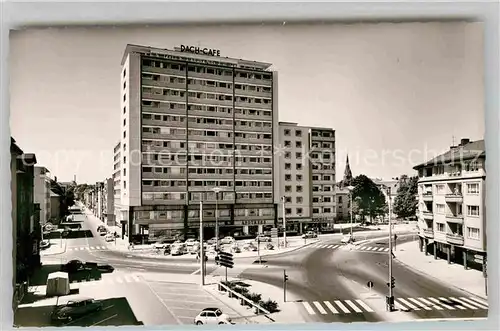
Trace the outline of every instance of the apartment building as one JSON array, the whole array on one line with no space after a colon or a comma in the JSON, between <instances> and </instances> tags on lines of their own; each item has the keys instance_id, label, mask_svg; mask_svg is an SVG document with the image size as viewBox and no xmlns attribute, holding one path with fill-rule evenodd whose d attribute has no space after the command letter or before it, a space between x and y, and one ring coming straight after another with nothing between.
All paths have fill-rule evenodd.
<instances>
[{"instance_id":1,"label":"apartment building","mask_svg":"<svg viewBox=\"0 0 500 331\"><path fill-rule=\"evenodd\" d=\"M214 235L216 222L222 235L263 232L277 223L277 204L279 197L275 196L274 181L273 143L277 137L277 100L276 96L277 74L269 69L271 64L219 56L221 51L211 51L185 46L172 50L133 45L127 45L122 61L121 84L121 138L119 150L120 164L120 209L118 221L127 223L127 233L131 236L141 237L148 233L150 237L198 237L200 217L200 200L204 203L203 214L204 228L207 236Z\"/></svg>"},{"instance_id":2,"label":"apartment building","mask_svg":"<svg viewBox=\"0 0 500 331\"><path fill-rule=\"evenodd\" d=\"M44 167L40 167L36 166L34 169L34 203L36 204L35 208L40 210L39 214L35 215L38 217L38 221L42 226L51 219L51 188L49 170Z\"/></svg>"},{"instance_id":3,"label":"apartment building","mask_svg":"<svg viewBox=\"0 0 500 331\"><path fill-rule=\"evenodd\" d=\"M485 195L486 191L485 153L484 140L474 141L463 138L458 146L452 146L449 151L413 168L418 171L419 180L418 185L418 219L420 242L420 247L426 254L430 253L437 257L445 258L450 262L460 263L467 267L474 264L484 264L486 260L486 248L487 240Z\"/></svg>"},{"instance_id":4,"label":"apartment building","mask_svg":"<svg viewBox=\"0 0 500 331\"><path fill-rule=\"evenodd\" d=\"M112 176L113 184L114 214L114 225L120 225L122 229L122 233L124 234L128 233L127 226L129 225L126 221L128 218L128 210L124 208L122 212L121 197L121 174L122 170L121 155L121 140L114 146L113 157L114 157L113 164L113 172Z\"/></svg>"},{"instance_id":5,"label":"apartment building","mask_svg":"<svg viewBox=\"0 0 500 331\"><path fill-rule=\"evenodd\" d=\"M279 194L284 200L284 210L287 227L287 231L296 231L301 233L308 230L327 230L332 228L336 214L335 207L335 151L334 130L300 126L296 123L286 122L279 122L279 152L276 156L279 167L276 180L279 184ZM281 221L283 216L283 207L277 212ZM333 139L322 140L328 136Z\"/></svg>"},{"instance_id":6,"label":"apartment building","mask_svg":"<svg viewBox=\"0 0 500 331\"><path fill-rule=\"evenodd\" d=\"M104 183L105 201L105 205L103 206L104 210L104 215L105 221L108 226L114 226L116 225L115 220L115 212L114 207L115 203L114 186L114 179L112 178L107 178Z\"/></svg>"}]
</instances>

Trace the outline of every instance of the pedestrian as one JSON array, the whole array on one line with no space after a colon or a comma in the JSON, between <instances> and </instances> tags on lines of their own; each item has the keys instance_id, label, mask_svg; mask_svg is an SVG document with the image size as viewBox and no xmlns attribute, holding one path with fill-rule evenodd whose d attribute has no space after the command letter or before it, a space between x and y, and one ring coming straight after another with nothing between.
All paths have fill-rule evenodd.
<instances>
[{"instance_id":1,"label":"pedestrian","mask_svg":"<svg viewBox=\"0 0 500 331\"><path fill-rule=\"evenodd\" d=\"M200 254L199 251L196 255L196 261L198 262L200 258Z\"/></svg>"}]
</instances>

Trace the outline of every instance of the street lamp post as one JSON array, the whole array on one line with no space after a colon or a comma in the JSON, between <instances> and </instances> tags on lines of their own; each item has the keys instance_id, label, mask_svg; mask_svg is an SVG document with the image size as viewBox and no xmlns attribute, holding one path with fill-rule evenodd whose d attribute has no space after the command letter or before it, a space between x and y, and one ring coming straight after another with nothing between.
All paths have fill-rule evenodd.
<instances>
[{"instance_id":1,"label":"street lamp post","mask_svg":"<svg viewBox=\"0 0 500 331\"><path fill-rule=\"evenodd\" d=\"M392 223L391 219L392 211L391 201L389 197L388 209L389 215L389 266L388 264L389 272L389 303L388 308L389 311L393 311L393 281L392 264L393 260L392 239ZM387 193L390 198L391 191L391 189L389 186L387 189Z\"/></svg>"},{"instance_id":2,"label":"street lamp post","mask_svg":"<svg viewBox=\"0 0 500 331\"><path fill-rule=\"evenodd\" d=\"M200 268L201 282L201 286L205 286L205 267L204 269L205 261L204 243L203 238L203 203L204 202L200 201L200 233L199 237L200 245Z\"/></svg>"},{"instance_id":3,"label":"street lamp post","mask_svg":"<svg viewBox=\"0 0 500 331\"><path fill-rule=\"evenodd\" d=\"M216 223L215 226L216 246L216 250L220 249L219 248L219 234L218 215L218 194L221 190L220 188L216 187L211 190L214 192L215 192L215 207L216 205L215 214Z\"/></svg>"},{"instance_id":4,"label":"street lamp post","mask_svg":"<svg viewBox=\"0 0 500 331\"><path fill-rule=\"evenodd\" d=\"M350 236L352 239L353 235L353 205L352 194L354 187L352 186L348 186L347 189L349 190L350 202Z\"/></svg>"},{"instance_id":5,"label":"street lamp post","mask_svg":"<svg viewBox=\"0 0 500 331\"><path fill-rule=\"evenodd\" d=\"M286 223L285 210L286 212L285 205L285 198L283 195L282 200L282 205L283 229L283 240L284 238L283 247L285 248L287 247L286 234Z\"/></svg>"}]
</instances>

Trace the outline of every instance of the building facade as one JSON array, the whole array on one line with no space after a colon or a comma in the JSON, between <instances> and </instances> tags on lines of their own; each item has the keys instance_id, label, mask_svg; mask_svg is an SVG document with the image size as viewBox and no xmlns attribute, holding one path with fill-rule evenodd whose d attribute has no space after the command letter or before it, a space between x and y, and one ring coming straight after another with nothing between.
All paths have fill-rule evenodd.
<instances>
[{"instance_id":1,"label":"building facade","mask_svg":"<svg viewBox=\"0 0 500 331\"><path fill-rule=\"evenodd\" d=\"M173 50L128 45L123 56L121 78L121 138L119 150L120 164L120 178L119 182L120 202L119 222L127 223L127 234L141 238L147 232L150 237L198 237L200 217L200 200L204 203L203 215L204 227L207 236L214 235L216 222L222 235L235 235L261 232L277 224L277 204L279 197L275 196L273 149L277 136L277 74L270 70L270 64L218 56L219 52L204 52L188 46Z\"/></svg>"},{"instance_id":2,"label":"building facade","mask_svg":"<svg viewBox=\"0 0 500 331\"><path fill-rule=\"evenodd\" d=\"M105 199L106 203L104 207L105 211L104 214L105 219L108 226L114 226L116 225L115 221L114 200L114 182L113 178L109 178L104 181L105 188Z\"/></svg>"},{"instance_id":3,"label":"building facade","mask_svg":"<svg viewBox=\"0 0 500 331\"><path fill-rule=\"evenodd\" d=\"M333 228L336 213L335 206L335 131L331 129L316 128L300 126L296 123L286 122L279 122L279 153L275 156L279 165L276 181L279 185L279 195L284 203L278 211L278 217L281 223L284 211L288 231L296 231L300 233L309 230L329 230Z\"/></svg>"},{"instance_id":4,"label":"building facade","mask_svg":"<svg viewBox=\"0 0 500 331\"><path fill-rule=\"evenodd\" d=\"M41 226L42 226L51 219L51 201L50 197L51 193L51 188L50 181L49 170L44 167L34 167L34 202L40 210L39 218L38 220Z\"/></svg>"},{"instance_id":5,"label":"building facade","mask_svg":"<svg viewBox=\"0 0 500 331\"><path fill-rule=\"evenodd\" d=\"M34 184L35 164L38 163L34 154L24 153L18 146L13 138L11 138L10 152L11 156L11 192L12 214L14 246L13 251L13 270L15 270L15 275L13 278L13 285L19 284L28 280L38 266L40 266L40 253L39 249L41 237L41 232L40 224L35 221L36 214L40 212L40 209L35 209L34 194Z\"/></svg>"},{"instance_id":6,"label":"building facade","mask_svg":"<svg viewBox=\"0 0 500 331\"><path fill-rule=\"evenodd\" d=\"M458 146L452 146L448 152L413 168L418 171L418 221L421 250L437 257L446 258L450 262L460 263L467 267L471 265L483 264L485 267L487 237L485 196L486 192L485 149L483 140L473 142L468 139L462 139Z\"/></svg>"}]
</instances>

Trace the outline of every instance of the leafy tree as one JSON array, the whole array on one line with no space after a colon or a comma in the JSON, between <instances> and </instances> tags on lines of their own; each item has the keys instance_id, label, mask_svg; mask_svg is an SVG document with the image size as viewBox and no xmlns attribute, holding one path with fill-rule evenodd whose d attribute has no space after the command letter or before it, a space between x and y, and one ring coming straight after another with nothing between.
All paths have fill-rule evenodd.
<instances>
[{"instance_id":1,"label":"leafy tree","mask_svg":"<svg viewBox=\"0 0 500 331\"><path fill-rule=\"evenodd\" d=\"M354 186L352 193L353 195L353 210L365 220L365 217L368 216L372 219L380 215L384 215L387 210L387 206L385 196L375 183L365 175L359 175L352 180L352 186Z\"/></svg>"},{"instance_id":2,"label":"leafy tree","mask_svg":"<svg viewBox=\"0 0 500 331\"><path fill-rule=\"evenodd\" d=\"M55 180L51 179L50 183L51 189L53 192L59 195L60 203L60 212L61 218L69 214L69 208L75 204L75 198L74 191L75 187L72 185L66 188L62 186Z\"/></svg>"},{"instance_id":3,"label":"leafy tree","mask_svg":"<svg viewBox=\"0 0 500 331\"><path fill-rule=\"evenodd\" d=\"M418 203L417 199L418 187L418 176L410 177L403 175L400 179L399 187L395 198L394 205L394 212L398 217L402 218L406 218L415 216L416 214Z\"/></svg>"}]
</instances>

